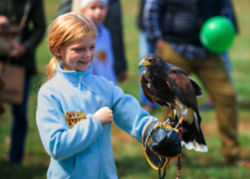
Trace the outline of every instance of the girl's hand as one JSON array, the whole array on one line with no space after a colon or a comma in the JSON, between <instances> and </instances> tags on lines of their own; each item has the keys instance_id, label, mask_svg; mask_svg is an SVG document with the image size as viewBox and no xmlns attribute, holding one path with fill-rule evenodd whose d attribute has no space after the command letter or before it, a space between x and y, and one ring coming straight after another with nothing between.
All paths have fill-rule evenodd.
<instances>
[{"instance_id":1,"label":"girl's hand","mask_svg":"<svg viewBox=\"0 0 250 179\"><path fill-rule=\"evenodd\" d=\"M101 108L97 111L96 111L94 115L99 119L102 125L108 124L112 123L113 119L113 114L111 109L107 107L103 107Z\"/></svg>"}]
</instances>

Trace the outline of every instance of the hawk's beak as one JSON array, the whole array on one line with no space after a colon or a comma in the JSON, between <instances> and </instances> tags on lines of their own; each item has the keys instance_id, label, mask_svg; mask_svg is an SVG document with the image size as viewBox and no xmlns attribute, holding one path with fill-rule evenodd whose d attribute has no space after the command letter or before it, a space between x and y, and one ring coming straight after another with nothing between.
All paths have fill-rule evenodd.
<instances>
[{"instance_id":1,"label":"hawk's beak","mask_svg":"<svg viewBox=\"0 0 250 179\"><path fill-rule=\"evenodd\" d=\"M150 64L147 60L143 59L142 59L140 63L140 65L146 66L150 66Z\"/></svg>"}]
</instances>

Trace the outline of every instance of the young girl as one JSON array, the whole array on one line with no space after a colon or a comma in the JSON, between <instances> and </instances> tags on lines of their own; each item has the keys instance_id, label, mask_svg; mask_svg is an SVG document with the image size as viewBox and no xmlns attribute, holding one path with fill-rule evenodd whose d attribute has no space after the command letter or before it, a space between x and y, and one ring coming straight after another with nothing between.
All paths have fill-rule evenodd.
<instances>
[{"instance_id":1,"label":"young girl","mask_svg":"<svg viewBox=\"0 0 250 179\"><path fill-rule=\"evenodd\" d=\"M156 120L140 107L136 99L130 95L124 94L122 90L111 82L107 81L104 77L96 76L91 73L91 64L95 55L95 51L96 29L91 20L82 15L74 13L69 13L58 17L51 23L48 40L50 51L54 56L49 65L49 79L41 88L38 95L38 103L36 119L42 142L47 152L51 157L50 165L47 174L47 178L85 178L90 179L105 178L112 179L117 177L110 134L112 120L122 129L135 138L140 142L142 141L142 135L144 130L149 123Z\"/></svg>"}]
</instances>

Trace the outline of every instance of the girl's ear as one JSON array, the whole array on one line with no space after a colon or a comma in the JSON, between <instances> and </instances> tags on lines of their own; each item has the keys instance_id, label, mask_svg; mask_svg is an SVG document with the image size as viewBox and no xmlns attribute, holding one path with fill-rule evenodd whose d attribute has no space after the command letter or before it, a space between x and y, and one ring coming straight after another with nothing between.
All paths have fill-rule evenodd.
<instances>
[{"instance_id":1,"label":"girl's ear","mask_svg":"<svg viewBox=\"0 0 250 179\"><path fill-rule=\"evenodd\" d=\"M57 57L61 57L62 53L62 48L60 47L56 53L55 51L55 53Z\"/></svg>"},{"instance_id":2,"label":"girl's ear","mask_svg":"<svg viewBox=\"0 0 250 179\"><path fill-rule=\"evenodd\" d=\"M84 14L86 10L84 9L86 8L81 8L80 11L81 14Z\"/></svg>"}]
</instances>

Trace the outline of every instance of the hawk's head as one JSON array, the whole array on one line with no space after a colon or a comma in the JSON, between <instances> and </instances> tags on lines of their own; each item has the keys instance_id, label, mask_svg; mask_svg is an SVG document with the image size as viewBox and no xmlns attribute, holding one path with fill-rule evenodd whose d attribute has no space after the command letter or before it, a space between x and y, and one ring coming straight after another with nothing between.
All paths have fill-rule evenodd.
<instances>
[{"instance_id":1,"label":"hawk's head","mask_svg":"<svg viewBox=\"0 0 250 179\"><path fill-rule=\"evenodd\" d=\"M164 68L162 69L166 68L167 64L161 57L155 54L149 54L145 56L141 61L139 65L141 66L145 66L146 68L153 69L160 69Z\"/></svg>"}]
</instances>

